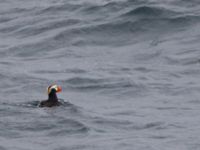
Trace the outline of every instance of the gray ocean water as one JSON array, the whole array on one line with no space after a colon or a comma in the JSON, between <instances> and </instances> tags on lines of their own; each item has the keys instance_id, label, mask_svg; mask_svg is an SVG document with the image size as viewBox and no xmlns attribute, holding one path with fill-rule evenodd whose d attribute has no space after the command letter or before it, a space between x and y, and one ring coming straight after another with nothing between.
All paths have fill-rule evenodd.
<instances>
[{"instance_id":1,"label":"gray ocean water","mask_svg":"<svg viewBox=\"0 0 200 150\"><path fill-rule=\"evenodd\" d=\"M200 21L200 0L100 0L96 1L88 0L0 0L0 150L200 150L200 144ZM65 101L66 105L50 108L37 108L37 102L47 98L46 88L51 84L59 84L64 90L57 96Z\"/></svg>"}]
</instances>

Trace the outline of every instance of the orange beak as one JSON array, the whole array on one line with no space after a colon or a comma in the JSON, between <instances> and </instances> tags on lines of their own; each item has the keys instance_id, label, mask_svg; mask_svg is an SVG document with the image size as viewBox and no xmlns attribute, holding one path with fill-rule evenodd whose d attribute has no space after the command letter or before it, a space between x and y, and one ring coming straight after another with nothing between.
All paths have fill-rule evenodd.
<instances>
[{"instance_id":1,"label":"orange beak","mask_svg":"<svg viewBox=\"0 0 200 150\"><path fill-rule=\"evenodd\" d=\"M63 89L59 86L58 85L56 93L57 92L61 92L62 90Z\"/></svg>"}]
</instances>

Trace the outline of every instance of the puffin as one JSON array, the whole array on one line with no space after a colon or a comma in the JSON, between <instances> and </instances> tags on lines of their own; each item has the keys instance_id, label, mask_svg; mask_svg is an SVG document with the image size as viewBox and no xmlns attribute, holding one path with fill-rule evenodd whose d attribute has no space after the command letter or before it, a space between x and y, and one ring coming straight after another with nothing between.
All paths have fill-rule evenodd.
<instances>
[{"instance_id":1,"label":"puffin","mask_svg":"<svg viewBox=\"0 0 200 150\"><path fill-rule=\"evenodd\" d=\"M62 91L62 88L60 86L56 85L51 85L47 88L48 98L49 99L40 102L39 105L39 107L50 107L59 106L63 103L59 102L59 101L56 94L57 93Z\"/></svg>"}]
</instances>

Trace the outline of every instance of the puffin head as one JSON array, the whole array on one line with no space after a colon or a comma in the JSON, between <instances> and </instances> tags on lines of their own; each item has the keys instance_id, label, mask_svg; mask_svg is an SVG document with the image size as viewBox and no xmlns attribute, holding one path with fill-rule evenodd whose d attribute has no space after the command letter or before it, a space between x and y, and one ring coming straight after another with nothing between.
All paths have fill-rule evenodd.
<instances>
[{"instance_id":1,"label":"puffin head","mask_svg":"<svg viewBox=\"0 0 200 150\"><path fill-rule=\"evenodd\" d=\"M62 91L62 88L60 86L56 85L50 85L47 89L47 91L48 95L53 92L56 93L57 93Z\"/></svg>"}]
</instances>

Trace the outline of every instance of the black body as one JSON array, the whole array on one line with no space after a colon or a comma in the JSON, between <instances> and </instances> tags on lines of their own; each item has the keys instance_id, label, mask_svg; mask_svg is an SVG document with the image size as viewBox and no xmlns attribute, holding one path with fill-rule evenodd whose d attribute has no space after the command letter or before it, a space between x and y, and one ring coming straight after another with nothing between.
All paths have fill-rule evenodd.
<instances>
[{"instance_id":1,"label":"black body","mask_svg":"<svg viewBox=\"0 0 200 150\"><path fill-rule=\"evenodd\" d=\"M41 102L39 105L39 107L49 107L58 106L62 104L58 101L58 99L56 94L56 90L54 89L52 89L48 96L48 100L42 101Z\"/></svg>"}]
</instances>

